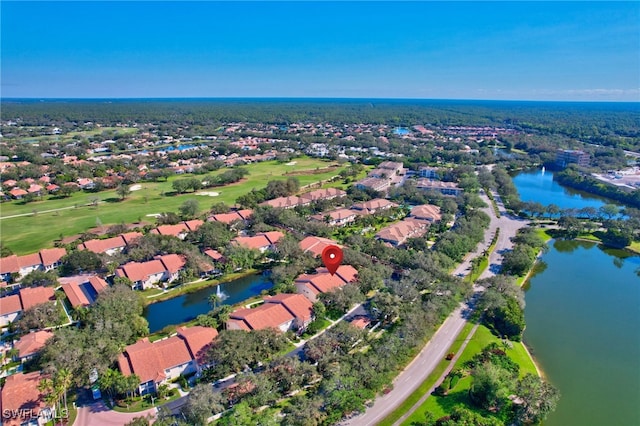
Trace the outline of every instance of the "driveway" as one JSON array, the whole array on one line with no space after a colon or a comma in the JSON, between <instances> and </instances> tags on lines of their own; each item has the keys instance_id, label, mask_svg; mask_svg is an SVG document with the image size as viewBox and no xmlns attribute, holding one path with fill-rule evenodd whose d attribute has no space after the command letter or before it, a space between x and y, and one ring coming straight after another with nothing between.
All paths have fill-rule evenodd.
<instances>
[{"instance_id":1,"label":"driveway","mask_svg":"<svg viewBox=\"0 0 640 426\"><path fill-rule=\"evenodd\" d=\"M78 407L78 415L74 424L74 426L123 426L134 418L147 416L149 414L155 416L156 408L134 413L122 413L111 410L100 400L89 404Z\"/></svg>"}]
</instances>

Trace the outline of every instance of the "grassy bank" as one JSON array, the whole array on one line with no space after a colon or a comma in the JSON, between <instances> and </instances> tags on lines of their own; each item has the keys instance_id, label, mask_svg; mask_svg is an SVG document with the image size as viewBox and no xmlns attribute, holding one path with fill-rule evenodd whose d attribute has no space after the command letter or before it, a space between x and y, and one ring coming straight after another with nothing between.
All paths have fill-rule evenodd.
<instances>
[{"instance_id":1,"label":"grassy bank","mask_svg":"<svg viewBox=\"0 0 640 426\"><path fill-rule=\"evenodd\" d=\"M419 422L423 421L425 417L425 413L430 412L436 419L445 416L450 413L454 406L461 404L472 410L477 411L481 410L472 404L468 396L468 392L472 383L472 379L469 375L461 378L453 390L447 396L441 396L431 395L420 408L413 413L402 425L411 425L415 422ZM494 342L502 345L502 341L491 333L487 327L481 325L473 336L455 365L454 369L463 367L464 363L472 358L477 354L481 352L484 347ZM537 374L536 367L523 344L519 342L512 342L512 347L506 349L507 356L520 366L520 378L528 373ZM491 415L491 413L482 410L482 415Z\"/></svg>"},{"instance_id":2,"label":"grassy bank","mask_svg":"<svg viewBox=\"0 0 640 426\"><path fill-rule=\"evenodd\" d=\"M397 408L383 420L379 424L379 426L391 426L416 404L434 385L450 364L450 361L443 359L436 367L433 371L411 395ZM468 322L461 331L458 337L447 351L448 353L452 352L456 353L460 348L474 325Z\"/></svg>"}]
</instances>

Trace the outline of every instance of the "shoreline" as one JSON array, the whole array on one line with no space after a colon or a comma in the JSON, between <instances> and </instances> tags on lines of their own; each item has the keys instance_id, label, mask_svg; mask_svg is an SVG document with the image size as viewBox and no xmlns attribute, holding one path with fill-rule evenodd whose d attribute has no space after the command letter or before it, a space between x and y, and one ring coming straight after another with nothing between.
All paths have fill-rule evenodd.
<instances>
[{"instance_id":1,"label":"shoreline","mask_svg":"<svg viewBox=\"0 0 640 426\"><path fill-rule=\"evenodd\" d=\"M252 275L253 275L259 272L258 270L252 268L244 271L230 274L223 278L219 279L208 280L197 282L199 281L184 284L171 290L153 295L144 297L144 306L146 307L153 304L169 300L183 295L192 293L207 288L213 287ZM205 285L196 285L201 283L208 283ZM196 284L192 286L191 284Z\"/></svg>"}]
</instances>

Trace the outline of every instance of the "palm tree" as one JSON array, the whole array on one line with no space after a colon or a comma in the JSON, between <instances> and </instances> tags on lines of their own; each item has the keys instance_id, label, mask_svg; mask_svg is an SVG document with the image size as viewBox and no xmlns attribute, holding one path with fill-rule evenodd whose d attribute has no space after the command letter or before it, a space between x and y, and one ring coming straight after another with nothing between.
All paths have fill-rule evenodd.
<instances>
[{"instance_id":1,"label":"palm tree","mask_svg":"<svg viewBox=\"0 0 640 426\"><path fill-rule=\"evenodd\" d=\"M215 310L218 305L221 301L221 298L215 293L214 293L209 296L208 301L212 308L213 309Z\"/></svg>"},{"instance_id":2,"label":"palm tree","mask_svg":"<svg viewBox=\"0 0 640 426\"><path fill-rule=\"evenodd\" d=\"M67 412L68 407L67 402L67 392L73 381L73 377L71 373L68 369L62 369L58 370L54 378L54 383L57 383L58 387L60 387L62 391L62 395L64 399L65 412Z\"/></svg>"}]
</instances>

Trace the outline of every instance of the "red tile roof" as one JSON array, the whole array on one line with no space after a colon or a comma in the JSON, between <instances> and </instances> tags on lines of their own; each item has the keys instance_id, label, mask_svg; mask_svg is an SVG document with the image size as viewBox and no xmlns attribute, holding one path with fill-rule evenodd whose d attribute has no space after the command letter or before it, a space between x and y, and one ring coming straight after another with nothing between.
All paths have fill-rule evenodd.
<instances>
[{"instance_id":1,"label":"red tile roof","mask_svg":"<svg viewBox=\"0 0 640 426\"><path fill-rule=\"evenodd\" d=\"M121 237L126 241L124 242L128 245L134 240L138 238L143 236L143 234L139 232L130 232L122 234L121 233Z\"/></svg>"},{"instance_id":2,"label":"red tile roof","mask_svg":"<svg viewBox=\"0 0 640 426\"><path fill-rule=\"evenodd\" d=\"M126 243L122 236L112 237L114 238L100 239L95 239L86 241L83 243L78 245L78 250L83 250L85 249L95 253L104 253L109 250L112 250L125 247Z\"/></svg>"},{"instance_id":3,"label":"red tile roof","mask_svg":"<svg viewBox=\"0 0 640 426\"><path fill-rule=\"evenodd\" d=\"M186 221L184 222L187 227L191 232L195 231L204 223L202 220L196 219L194 220Z\"/></svg>"},{"instance_id":4,"label":"red tile roof","mask_svg":"<svg viewBox=\"0 0 640 426\"><path fill-rule=\"evenodd\" d=\"M22 310L22 307L19 295L15 295L7 296L0 298L0 315L5 315L14 313Z\"/></svg>"},{"instance_id":5,"label":"red tile roof","mask_svg":"<svg viewBox=\"0 0 640 426\"><path fill-rule=\"evenodd\" d=\"M44 347L47 340L54 336L51 331L39 330L41 331L32 332L27 334L23 336L15 343L14 348L18 350L19 356L21 358L34 354L41 350Z\"/></svg>"},{"instance_id":6,"label":"red tile roof","mask_svg":"<svg viewBox=\"0 0 640 426\"><path fill-rule=\"evenodd\" d=\"M283 324L292 321L294 317L283 305L274 303L266 303L264 304L252 309L240 309L230 314L230 320L241 320L252 330L258 330L270 328L278 329Z\"/></svg>"},{"instance_id":7,"label":"red tile roof","mask_svg":"<svg viewBox=\"0 0 640 426\"><path fill-rule=\"evenodd\" d=\"M182 338L185 341L193 359L195 359L200 364L204 364L206 361L206 352L212 342L218 335L218 333L216 329L208 327L196 326L191 327L178 327L177 330L178 336Z\"/></svg>"},{"instance_id":8,"label":"red tile roof","mask_svg":"<svg viewBox=\"0 0 640 426\"><path fill-rule=\"evenodd\" d=\"M54 289L50 287L44 287L40 287L22 288L19 292L22 304L24 311L36 305L55 300L54 293Z\"/></svg>"},{"instance_id":9,"label":"red tile roof","mask_svg":"<svg viewBox=\"0 0 640 426\"><path fill-rule=\"evenodd\" d=\"M334 241L326 238L313 236L310 236L305 238L299 243L299 247L305 252L310 251L315 257L320 256L325 247L329 245L336 245L342 247L341 245Z\"/></svg>"},{"instance_id":10,"label":"red tile roof","mask_svg":"<svg viewBox=\"0 0 640 426\"><path fill-rule=\"evenodd\" d=\"M17 255L11 255L11 256L0 258L0 274L16 273L19 272L20 268L19 260Z\"/></svg>"},{"instance_id":11,"label":"red tile roof","mask_svg":"<svg viewBox=\"0 0 640 426\"><path fill-rule=\"evenodd\" d=\"M233 212L216 214L209 217L208 220L211 221L215 221L227 224L229 224L236 221L240 221L244 218L236 212L235 211Z\"/></svg>"},{"instance_id":12,"label":"red tile roof","mask_svg":"<svg viewBox=\"0 0 640 426\"><path fill-rule=\"evenodd\" d=\"M184 223L180 223L175 225L160 225L155 229L150 232L163 235L169 235L177 237L181 234L190 231Z\"/></svg>"},{"instance_id":13,"label":"red tile roof","mask_svg":"<svg viewBox=\"0 0 640 426\"><path fill-rule=\"evenodd\" d=\"M127 376L133 374L138 375L142 384L151 380L157 383L165 379L165 370L191 361L191 357L185 341L175 336L152 343L146 338L126 347L124 353L119 356L118 361L119 366L122 373Z\"/></svg>"},{"instance_id":14,"label":"red tile roof","mask_svg":"<svg viewBox=\"0 0 640 426\"><path fill-rule=\"evenodd\" d=\"M434 205L426 204L428 205L421 205L413 207L411 210L410 216L414 217L418 219L423 219L432 221L436 222L441 220L442 216L439 207Z\"/></svg>"},{"instance_id":15,"label":"red tile roof","mask_svg":"<svg viewBox=\"0 0 640 426\"><path fill-rule=\"evenodd\" d=\"M306 323L312 319L312 303L307 298L300 294L286 294L282 293L265 299L265 303L275 303L283 305L295 318Z\"/></svg>"},{"instance_id":16,"label":"red tile roof","mask_svg":"<svg viewBox=\"0 0 640 426\"><path fill-rule=\"evenodd\" d=\"M42 260L39 253L34 253L26 255L17 257L21 268L29 267L42 264Z\"/></svg>"},{"instance_id":17,"label":"red tile roof","mask_svg":"<svg viewBox=\"0 0 640 426\"><path fill-rule=\"evenodd\" d=\"M182 269L186 263L185 257L177 254L167 254L169 255L158 256L155 258L161 261L167 271L168 271L172 274L176 273Z\"/></svg>"},{"instance_id":18,"label":"red tile roof","mask_svg":"<svg viewBox=\"0 0 640 426\"><path fill-rule=\"evenodd\" d=\"M133 262L120 266L116 271L116 275L128 278L133 282L141 281L145 281L152 275L165 272L165 267L160 260L152 260L145 262Z\"/></svg>"},{"instance_id":19,"label":"red tile roof","mask_svg":"<svg viewBox=\"0 0 640 426\"><path fill-rule=\"evenodd\" d=\"M208 256L215 261L220 261L223 257L223 255L219 252L217 250L211 249L209 249L205 251L204 254Z\"/></svg>"},{"instance_id":20,"label":"red tile roof","mask_svg":"<svg viewBox=\"0 0 640 426\"><path fill-rule=\"evenodd\" d=\"M43 377L40 372L26 373L28 374L19 373L11 375L6 378L5 384L0 392L0 405L3 412L13 412L22 413L25 418L20 418L20 413L17 417L6 419L3 415L2 424L5 426L17 426L27 421L31 420L31 412L37 413L47 405L43 402L44 396L38 389L38 385Z\"/></svg>"},{"instance_id":21,"label":"red tile roof","mask_svg":"<svg viewBox=\"0 0 640 426\"><path fill-rule=\"evenodd\" d=\"M96 292L99 293L109 288L109 286L105 280L97 276L94 276L89 278L89 282Z\"/></svg>"},{"instance_id":22,"label":"red tile roof","mask_svg":"<svg viewBox=\"0 0 640 426\"><path fill-rule=\"evenodd\" d=\"M63 290L69 300L70 303L74 308L82 306L89 306L90 302L80 287L79 283L73 282L61 285Z\"/></svg>"}]
</instances>

